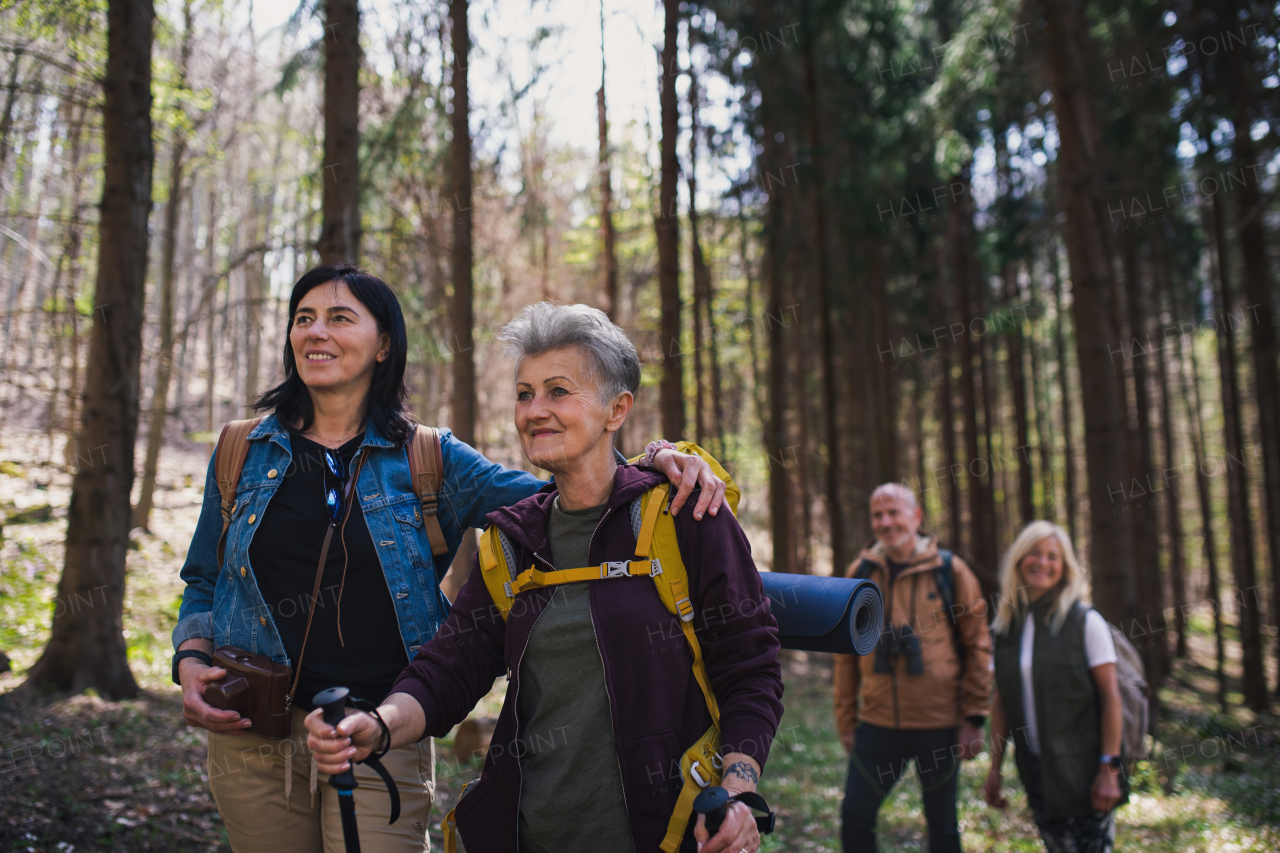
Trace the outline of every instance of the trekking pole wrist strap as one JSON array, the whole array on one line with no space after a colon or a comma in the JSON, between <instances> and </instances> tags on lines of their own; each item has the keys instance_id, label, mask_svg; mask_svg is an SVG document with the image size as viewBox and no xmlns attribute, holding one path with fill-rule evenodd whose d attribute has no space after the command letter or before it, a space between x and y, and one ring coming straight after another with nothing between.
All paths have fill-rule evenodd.
<instances>
[{"instance_id":1,"label":"trekking pole wrist strap","mask_svg":"<svg viewBox=\"0 0 1280 853\"><path fill-rule=\"evenodd\" d=\"M775 830L776 816L762 796L754 791L748 791L730 796L729 802L740 802L752 809L766 813L763 817L754 817L758 830L762 834L770 834Z\"/></svg>"},{"instance_id":2,"label":"trekking pole wrist strap","mask_svg":"<svg viewBox=\"0 0 1280 853\"><path fill-rule=\"evenodd\" d=\"M393 778L380 761L391 749L391 738L388 726L378 713L376 707L368 700L351 698L349 704L368 713L380 724L385 739L382 750L376 753L372 752L364 759L355 763L362 763L374 770L385 784L390 798L390 814L389 825L395 823L400 815L401 805L397 786Z\"/></svg>"}]
</instances>

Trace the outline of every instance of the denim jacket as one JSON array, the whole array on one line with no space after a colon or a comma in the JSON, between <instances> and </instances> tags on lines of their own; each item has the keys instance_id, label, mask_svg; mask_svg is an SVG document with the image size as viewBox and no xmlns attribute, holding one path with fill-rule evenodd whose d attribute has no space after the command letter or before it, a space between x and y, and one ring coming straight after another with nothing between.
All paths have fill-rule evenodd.
<instances>
[{"instance_id":1,"label":"denim jacket","mask_svg":"<svg viewBox=\"0 0 1280 853\"><path fill-rule=\"evenodd\" d=\"M439 580L450 565L466 529L485 526L487 514L532 495L546 484L529 473L506 469L442 429L440 433L444 472L437 514L449 549L436 563L422 518L419 500L412 489L407 452L386 439L370 421L360 448L368 452L355 489L391 595L408 660L432 637L448 615L450 605L439 589ZM289 433L273 414L265 418L249 435L250 446L237 489L235 507L227 536L223 566L217 566L216 550L222 524L214 461L210 459L200 517L181 575L186 584L173 639L175 649L190 638L209 638L218 646L233 645L291 666L271 614L261 595L249 554L253 535L292 460Z\"/></svg>"}]
</instances>

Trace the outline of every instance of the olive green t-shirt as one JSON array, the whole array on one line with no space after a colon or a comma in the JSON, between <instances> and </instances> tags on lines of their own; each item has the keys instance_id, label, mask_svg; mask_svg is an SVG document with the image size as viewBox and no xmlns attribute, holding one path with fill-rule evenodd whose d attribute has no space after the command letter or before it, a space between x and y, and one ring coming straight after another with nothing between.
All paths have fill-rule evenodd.
<instances>
[{"instance_id":1,"label":"olive green t-shirt","mask_svg":"<svg viewBox=\"0 0 1280 853\"><path fill-rule=\"evenodd\" d=\"M538 616L520 663L520 759L522 783L519 820L521 853L629 853L633 850L603 666L590 610L588 582L559 585L545 610ZM586 567L591 539L604 506L577 511L562 511L557 497L552 509L548 532L551 559L555 569Z\"/></svg>"}]
</instances>

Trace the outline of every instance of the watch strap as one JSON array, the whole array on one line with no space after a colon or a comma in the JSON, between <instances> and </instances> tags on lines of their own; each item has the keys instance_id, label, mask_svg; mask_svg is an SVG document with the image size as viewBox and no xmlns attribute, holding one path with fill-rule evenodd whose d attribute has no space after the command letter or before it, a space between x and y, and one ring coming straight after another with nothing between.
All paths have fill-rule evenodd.
<instances>
[{"instance_id":1,"label":"watch strap","mask_svg":"<svg viewBox=\"0 0 1280 853\"><path fill-rule=\"evenodd\" d=\"M182 660L188 658L196 658L200 660L207 666L213 666L213 659L209 654L201 650L195 649L185 649L175 653L172 660L172 679L175 684L180 685L179 672L179 665Z\"/></svg>"}]
</instances>

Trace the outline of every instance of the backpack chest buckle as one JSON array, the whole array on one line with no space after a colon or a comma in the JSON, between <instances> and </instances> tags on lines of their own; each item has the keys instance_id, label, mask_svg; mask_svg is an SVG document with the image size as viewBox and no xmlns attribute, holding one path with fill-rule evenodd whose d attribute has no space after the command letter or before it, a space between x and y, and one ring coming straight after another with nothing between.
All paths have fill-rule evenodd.
<instances>
[{"instance_id":1,"label":"backpack chest buckle","mask_svg":"<svg viewBox=\"0 0 1280 853\"><path fill-rule=\"evenodd\" d=\"M629 566L627 561L607 561L601 565L601 578L611 578L630 577Z\"/></svg>"}]
</instances>

